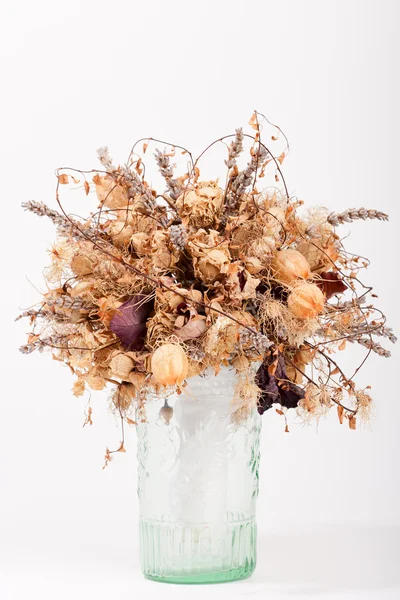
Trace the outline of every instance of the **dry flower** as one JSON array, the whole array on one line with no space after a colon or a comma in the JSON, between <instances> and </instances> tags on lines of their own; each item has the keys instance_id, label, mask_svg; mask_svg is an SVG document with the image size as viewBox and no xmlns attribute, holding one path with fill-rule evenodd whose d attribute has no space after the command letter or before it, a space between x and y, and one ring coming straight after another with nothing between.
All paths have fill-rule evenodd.
<instances>
[{"instance_id":1,"label":"dry flower","mask_svg":"<svg viewBox=\"0 0 400 600\"><path fill-rule=\"evenodd\" d=\"M150 394L169 386L179 391L185 386L185 380L211 369L217 374L222 364L234 367L239 379L232 406L232 422L241 423L257 405L260 414L276 403L285 408L296 408L304 421L322 416L335 405L341 422L348 418L350 428L370 418L372 401L366 390L358 391L352 377L347 377L333 353L357 343L366 348L363 364L367 355L390 356L390 352L375 340L376 336L395 342L396 336L375 304L371 287L361 281L361 273L370 261L347 251L335 228L339 225L365 219L387 220L387 215L377 210L350 209L338 214L319 207L300 212L301 201L290 197L281 167L286 151L274 157L262 143L257 113L251 119L254 136L246 168L240 169L236 161L244 149L244 140L253 137L238 129L227 143L228 155L219 180L201 180L198 163L189 152L189 171L180 173L171 161L178 149L155 150L155 162L165 182L166 191L151 188L148 167L134 152L125 165L114 165L107 147L98 150L101 168L89 182L86 174L67 169L57 170L57 211L33 200L22 206L39 217L46 216L55 225L58 239L50 250L51 264L44 272L47 288L37 305L23 310L19 318L28 317L31 329L21 351L25 353L48 350L55 360L65 363L76 377L72 393L81 397L86 389L99 390L114 384L110 399L112 410L129 424L135 410L135 421L146 419L145 405ZM86 218L69 216L61 202L71 184L80 182L85 204L95 201ZM174 413L166 400L159 417L168 425ZM271 186L265 180L269 171L272 166ZM106 462L111 459L111 451L107 451ZM144 150L154 139L146 140ZM89 424L91 411L85 414Z\"/></svg>"},{"instance_id":2,"label":"dry flower","mask_svg":"<svg viewBox=\"0 0 400 600\"><path fill-rule=\"evenodd\" d=\"M191 190L185 190L179 197L176 202L176 206L179 211L181 217L184 225L189 225L195 229L207 227L211 226L216 223L217 218L222 208L223 200L224 196L223 191L218 185L217 181L201 182L197 187Z\"/></svg>"}]
</instances>

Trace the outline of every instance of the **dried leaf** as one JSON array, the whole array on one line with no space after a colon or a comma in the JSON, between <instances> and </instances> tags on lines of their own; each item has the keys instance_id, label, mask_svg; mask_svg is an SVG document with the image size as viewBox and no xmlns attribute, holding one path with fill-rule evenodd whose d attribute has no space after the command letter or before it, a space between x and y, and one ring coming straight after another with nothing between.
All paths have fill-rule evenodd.
<instances>
[{"instance_id":1,"label":"dried leaf","mask_svg":"<svg viewBox=\"0 0 400 600\"><path fill-rule=\"evenodd\" d=\"M259 128L257 116L256 112L254 112L251 117L248 123L254 130L258 131Z\"/></svg>"},{"instance_id":2,"label":"dried leaf","mask_svg":"<svg viewBox=\"0 0 400 600\"><path fill-rule=\"evenodd\" d=\"M340 277L340 275L336 272L322 272L320 275L321 279L317 279L316 283L326 296L326 299L330 299L334 295L342 293L347 290L347 286Z\"/></svg>"},{"instance_id":3,"label":"dried leaf","mask_svg":"<svg viewBox=\"0 0 400 600\"><path fill-rule=\"evenodd\" d=\"M84 187L86 195L88 195L90 191L90 187L89 183L85 180L84 185Z\"/></svg>"},{"instance_id":4,"label":"dried leaf","mask_svg":"<svg viewBox=\"0 0 400 600\"><path fill-rule=\"evenodd\" d=\"M283 162L286 157L286 155L283 151L278 158L277 156L277 160L281 166Z\"/></svg>"},{"instance_id":5,"label":"dried leaf","mask_svg":"<svg viewBox=\"0 0 400 600\"><path fill-rule=\"evenodd\" d=\"M153 301L146 300L146 296L142 294L137 294L121 305L117 310L110 323L110 328L119 338L123 347L127 350L143 350L146 333L146 322L153 307Z\"/></svg>"},{"instance_id":6,"label":"dried leaf","mask_svg":"<svg viewBox=\"0 0 400 600\"><path fill-rule=\"evenodd\" d=\"M69 183L69 177L68 175L63 173L63 174L58 175L58 179L59 183L64 185Z\"/></svg>"},{"instance_id":7,"label":"dried leaf","mask_svg":"<svg viewBox=\"0 0 400 600\"><path fill-rule=\"evenodd\" d=\"M294 383L288 380L285 368L285 363L283 353L279 352L277 361L273 354L268 355L258 370L256 376L256 383L262 391L260 398L258 410L261 415L271 407L273 403L278 403L287 408L295 408L299 402L305 395L305 391ZM276 362L274 374L269 373L269 367Z\"/></svg>"},{"instance_id":8,"label":"dried leaf","mask_svg":"<svg viewBox=\"0 0 400 600\"><path fill-rule=\"evenodd\" d=\"M74 396L78 397L83 395L85 391L85 381L82 379L78 379L74 382L73 387L73 392Z\"/></svg>"}]
</instances>

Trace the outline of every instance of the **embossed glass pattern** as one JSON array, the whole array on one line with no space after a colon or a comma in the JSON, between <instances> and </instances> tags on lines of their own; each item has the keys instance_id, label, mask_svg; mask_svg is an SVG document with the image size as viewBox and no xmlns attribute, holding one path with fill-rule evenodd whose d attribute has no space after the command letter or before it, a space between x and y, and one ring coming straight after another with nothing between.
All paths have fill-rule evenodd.
<instances>
[{"instance_id":1,"label":"embossed glass pattern","mask_svg":"<svg viewBox=\"0 0 400 600\"><path fill-rule=\"evenodd\" d=\"M195 377L188 380L188 386L182 394L169 396L166 405L164 397L153 397L146 402L146 422L137 424L138 442L138 491L140 502L140 542L142 571L147 578L168 582L183 583L200 583L226 581L244 578L252 573L256 564L256 531L255 510L258 490L259 441L261 426L260 417L255 409L247 421L237 426L230 422L229 408L233 395L236 377L233 371L224 367L217 376Z\"/></svg>"}]
</instances>

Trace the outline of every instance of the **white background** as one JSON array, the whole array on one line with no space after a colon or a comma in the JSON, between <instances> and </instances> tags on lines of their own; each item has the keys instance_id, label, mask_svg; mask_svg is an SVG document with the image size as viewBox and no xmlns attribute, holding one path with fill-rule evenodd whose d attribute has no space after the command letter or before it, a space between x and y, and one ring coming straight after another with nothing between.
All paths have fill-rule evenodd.
<instances>
[{"instance_id":1,"label":"white background","mask_svg":"<svg viewBox=\"0 0 400 600\"><path fill-rule=\"evenodd\" d=\"M255 107L280 125L290 137L291 153L284 167L290 190L310 205L325 204L338 211L356 205L390 212L390 223L370 222L343 228L349 249L369 256L373 262L367 274L392 325L398 328L398 238L399 42L397 36L399 9L397 0L295 1L167 1L59 2L2 0L0 11L1 94L1 280L0 547L0 599L4 600L88 598L185 597L239 598L249 596L279 598L399 598L400 592L399 553L400 511L398 458L400 418L397 348L390 361L373 356L359 378L360 386L372 384L377 413L371 427L353 431L339 425L335 414L317 426L302 427L292 419L290 435L284 433L282 421L276 414L266 414L263 421L261 488L258 517L260 532L258 569L250 580L212 588L164 586L143 580L138 567L135 431L129 431L126 455L120 455L102 472L104 446L117 446L121 434L102 393L93 396L94 426L82 428L86 400L72 397L70 373L45 355L21 356L17 350L29 328L28 322L12 323L19 310L36 302L44 288L41 272L47 261L45 251L53 239L52 225L20 210L20 202L33 199L55 206L53 170L63 165L91 168L97 166L95 149L106 143L118 160L125 158L134 139L150 135L190 147L196 155L212 140L246 124Z\"/></svg>"}]
</instances>

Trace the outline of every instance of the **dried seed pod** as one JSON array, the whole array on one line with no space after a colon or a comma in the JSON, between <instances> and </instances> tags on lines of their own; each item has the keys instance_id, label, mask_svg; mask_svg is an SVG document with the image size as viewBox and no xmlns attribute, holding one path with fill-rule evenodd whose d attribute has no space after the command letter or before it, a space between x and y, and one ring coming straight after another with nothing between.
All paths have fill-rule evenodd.
<instances>
[{"instance_id":1,"label":"dried seed pod","mask_svg":"<svg viewBox=\"0 0 400 600\"><path fill-rule=\"evenodd\" d=\"M128 225L125 225L124 221L116 221L111 225L109 232L112 238L114 245L118 247L123 247L128 245L132 236L134 232L133 227Z\"/></svg>"},{"instance_id":2,"label":"dried seed pod","mask_svg":"<svg viewBox=\"0 0 400 600\"><path fill-rule=\"evenodd\" d=\"M169 343L161 346L153 353L151 360L151 368L153 375L157 382L164 386L173 385L178 385L182 383L186 377L188 372L188 360L182 347L176 344Z\"/></svg>"},{"instance_id":3,"label":"dried seed pod","mask_svg":"<svg viewBox=\"0 0 400 600\"><path fill-rule=\"evenodd\" d=\"M289 284L300 278L307 279L311 276L310 265L304 256L296 250L292 249L288 249L277 252L274 257L271 264L273 274L276 280L283 283Z\"/></svg>"},{"instance_id":4,"label":"dried seed pod","mask_svg":"<svg viewBox=\"0 0 400 600\"><path fill-rule=\"evenodd\" d=\"M119 353L114 355L110 362L110 368L114 376L126 381L130 381L129 376L134 367L134 361L130 357L123 353Z\"/></svg>"},{"instance_id":5,"label":"dried seed pod","mask_svg":"<svg viewBox=\"0 0 400 600\"><path fill-rule=\"evenodd\" d=\"M70 263L71 268L75 275L79 276L83 276L92 273L96 263L87 256L77 253L79 254L75 254Z\"/></svg>"},{"instance_id":6,"label":"dried seed pod","mask_svg":"<svg viewBox=\"0 0 400 600\"><path fill-rule=\"evenodd\" d=\"M170 421L173 416L174 410L173 412L173 408L168 405L168 401L169 400L165 399L164 406L160 409L159 414L160 418L164 421L166 425L169 425Z\"/></svg>"},{"instance_id":7,"label":"dried seed pod","mask_svg":"<svg viewBox=\"0 0 400 600\"><path fill-rule=\"evenodd\" d=\"M324 310L324 304L325 300L323 294L316 284L304 282L295 287L288 297L288 307L295 316L301 319L305 319L314 318Z\"/></svg>"}]
</instances>

